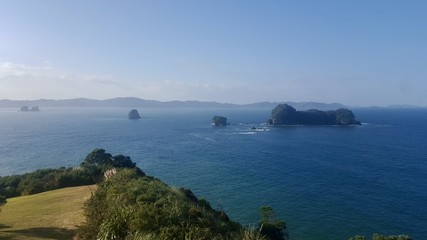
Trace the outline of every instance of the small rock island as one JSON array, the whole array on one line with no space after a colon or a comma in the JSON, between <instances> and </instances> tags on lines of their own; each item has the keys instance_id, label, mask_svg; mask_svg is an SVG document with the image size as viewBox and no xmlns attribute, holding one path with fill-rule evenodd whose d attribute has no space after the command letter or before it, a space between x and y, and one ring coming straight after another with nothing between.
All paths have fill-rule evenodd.
<instances>
[{"instance_id":1,"label":"small rock island","mask_svg":"<svg viewBox=\"0 0 427 240\"><path fill-rule=\"evenodd\" d=\"M341 108L334 111L321 111L316 109L312 109L305 111L298 111L290 105L284 104L280 104L272 110L271 118L269 119L267 123L273 125L339 125L343 126L354 125L362 125L359 121L355 120L355 116L351 110L345 108Z\"/></svg>"},{"instance_id":2,"label":"small rock island","mask_svg":"<svg viewBox=\"0 0 427 240\"><path fill-rule=\"evenodd\" d=\"M22 112L27 112L31 111L32 112L36 112L40 111L39 107L38 106L34 106L30 108L27 106L22 106L19 111Z\"/></svg>"},{"instance_id":3,"label":"small rock island","mask_svg":"<svg viewBox=\"0 0 427 240\"><path fill-rule=\"evenodd\" d=\"M227 118L222 116L214 116L212 119L212 126L226 126L228 125L227 120Z\"/></svg>"},{"instance_id":4,"label":"small rock island","mask_svg":"<svg viewBox=\"0 0 427 240\"><path fill-rule=\"evenodd\" d=\"M29 111L29 107L27 106L22 106L19 111L21 112L25 112Z\"/></svg>"},{"instance_id":5,"label":"small rock island","mask_svg":"<svg viewBox=\"0 0 427 240\"><path fill-rule=\"evenodd\" d=\"M36 112L40 111L39 107L38 106L34 106L29 110L32 111Z\"/></svg>"},{"instance_id":6,"label":"small rock island","mask_svg":"<svg viewBox=\"0 0 427 240\"><path fill-rule=\"evenodd\" d=\"M141 118L137 110L136 109L132 109L128 114L128 118L131 120L134 120L141 119Z\"/></svg>"}]
</instances>

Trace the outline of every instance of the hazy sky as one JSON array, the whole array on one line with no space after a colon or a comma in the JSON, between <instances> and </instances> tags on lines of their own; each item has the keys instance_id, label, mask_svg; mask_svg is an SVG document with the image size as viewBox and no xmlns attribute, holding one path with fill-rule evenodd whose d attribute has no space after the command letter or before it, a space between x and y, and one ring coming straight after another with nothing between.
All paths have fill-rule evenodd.
<instances>
[{"instance_id":1,"label":"hazy sky","mask_svg":"<svg viewBox=\"0 0 427 240\"><path fill-rule=\"evenodd\" d=\"M264 101L304 101L337 102L357 106L400 104L427 105L427 0L369 0L257 1L209 0L157 1L34 0L30 1L2 0L0 6L0 99L29 99L50 98L59 99L83 97L99 99L129 96L159 100L194 100L245 103Z\"/></svg>"}]
</instances>

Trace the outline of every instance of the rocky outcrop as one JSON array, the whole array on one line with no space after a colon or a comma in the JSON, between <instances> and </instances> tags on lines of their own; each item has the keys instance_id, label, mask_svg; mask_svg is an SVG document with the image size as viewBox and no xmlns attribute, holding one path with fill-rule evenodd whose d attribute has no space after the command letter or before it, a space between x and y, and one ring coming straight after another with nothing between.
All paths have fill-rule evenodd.
<instances>
[{"instance_id":1,"label":"rocky outcrop","mask_svg":"<svg viewBox=\"0 0 427 240\"><path fill-rule=\"evenodd\" d=\"M41 111L40 110L38 106L34 106L30 108L27 106L22 106L19 111L22 112L26 112L30 111L35 112Z\"/></svg>"},{"instance_id":2,"label":"rocky outcrop","mask_svg":"<svg viewBox=\"0 0 427 240\"><path fill-rule=\"evenodd\" d=\"M268 120L268 124L275 125L358 125L362 124L359 121L355 120L355 116L351 110L345 108L341 108L334 111L322 111L315 109L304 111L298 111L294 108L286 104L280 104L272 110L272 114L270 119Z\"/></svg>"},{"instance_id":3,"label":"rocky outcrop","mask_svg":"<svg viewBox=\"0 0 427 240\"><path fill-rule=\"evenodd\" d=\"M29 111L29 107L27 106L22 106L19 111L21 112L25 112Z\"/></svg>"},{"instance_id":4,"label":"rocky outcrop","mask_svg":"<svg viewBox=\"0 0 427 240\"><path fill-rule=\"evenodd\" d=\"M214 116L212 119L212 126L226 126L228 125L227 120L227 118L222 116Z\"/></svg>"},{"instance_id":5,"label":"rocky outcrop","mask_svg":"<svg viewBox=\"0 0 427 240\"><path fill-rule=\"evenodd\" d=\"M38 106L34 106L29 110L35 112L41 111L40 110Z\"/></svg>"},{"instance_id":6,"label":"rocky outcrop","mask_svg":"<svg viewBox=\"0 0 427 240\"><path fill-rule=\"evenodd\" d=\"M128 114L128 118L132 120L136 120L141 118L137 110L136 109L132 109Z\"/></svg>"}]
</instances>

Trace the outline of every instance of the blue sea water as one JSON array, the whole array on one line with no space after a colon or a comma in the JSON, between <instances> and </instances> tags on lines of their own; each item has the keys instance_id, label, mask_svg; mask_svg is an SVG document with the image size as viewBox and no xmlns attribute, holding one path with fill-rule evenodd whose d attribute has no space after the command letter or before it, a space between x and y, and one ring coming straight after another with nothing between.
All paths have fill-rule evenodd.
<instances>
[{"instance_id":1,"label":"blue sea water","mask_svg":"<svg viewBox=\"0 0 427 240\"><path fill-rule=\"evenodd\" d=\"M78 165L93 148L101 147L113 154L128 154L147 174L155 176L173 186L190 188L199 197L207 198L215 208L224 209L232 219L248 225L257 224L259 206L270 205L275 209L277 217L286 221L291 239L346 239L357 234L370 236L374 233L389 234L409 234L415 239L427 239L427 109L353 109L354 113L364 125L348 127L326 126L305 126L271 127L261 124L269 117L270 109L139 109L143 119L136 121L127 120L128 109L121 108L107 109L51 109L35 112L18 112L14 109L0 109L0 176L18 174L41 168ZM213 115L225 115L232 125L222 128L210 127L210 120Z\"/></svg>"}]
</instances>

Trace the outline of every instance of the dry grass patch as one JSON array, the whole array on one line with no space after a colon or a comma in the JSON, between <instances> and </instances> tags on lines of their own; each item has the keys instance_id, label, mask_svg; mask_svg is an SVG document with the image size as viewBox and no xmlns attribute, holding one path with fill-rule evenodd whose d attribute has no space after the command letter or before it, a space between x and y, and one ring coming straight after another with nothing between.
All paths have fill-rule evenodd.
<instances>
[{"instance_id":1,"label":"dry grass patch","mask_svg":"<svg viewBox=\"0 0 427 240\"><path fill-rule=\"evenodd\" d=\"M0 214L0 239L71 239L77 226L84 221L84 217L82 208L84 201L88 199L95 190L95 186L82 186L78 187L65 188L42 193L28 196L24 196L8 199Z\"/></svg>"}]
</instances>

